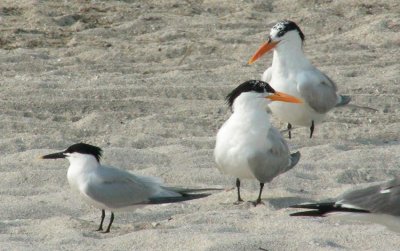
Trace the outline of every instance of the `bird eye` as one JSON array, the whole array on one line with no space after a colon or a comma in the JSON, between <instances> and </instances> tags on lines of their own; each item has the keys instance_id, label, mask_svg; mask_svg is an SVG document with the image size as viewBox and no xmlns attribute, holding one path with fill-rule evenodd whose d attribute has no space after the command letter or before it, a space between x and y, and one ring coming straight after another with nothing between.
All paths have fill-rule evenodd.
<instances>
[{"instance_id":1,"label":"bird eye","mask_svg":"<svg viewBox=\"0 0 400 251\"><path fill-rule=\"evenodd\" d=\"M279 37L283 36L285 32L282 30L278 32L277 35Z\"/></svg>"}]
</instances>

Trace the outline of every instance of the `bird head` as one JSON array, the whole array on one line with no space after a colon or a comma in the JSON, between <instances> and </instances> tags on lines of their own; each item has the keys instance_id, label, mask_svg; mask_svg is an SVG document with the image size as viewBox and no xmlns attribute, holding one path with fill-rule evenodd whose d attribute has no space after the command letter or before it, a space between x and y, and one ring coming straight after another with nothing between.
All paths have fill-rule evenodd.
<instances>
[{"instance_id":1,"label":"bird head","mask_svg":"<svg viewBox=\"0 0 400 251\"><path fill-rule=\"evenodd\" d=\"M247 63L252 64L262 56L268 52L281 45L282 44L290 42L295 44L293 46L297 44L301 47L305 39L305 37L303 33L300 29L298 25L292 21L284 20L279 22L272 27L267 41L263 44L260 47Z\"/></svg>"},{"instance_id":2,"label":"bird head","mask_svg":"<svg viewBox=\"0 0 400 251\"><path fill-rule=\"evenodd\" d=\"M274 90L267 82L256 80L248 80L237 87L230 93L227 95L226 100L229 106L232 108L234 104L238 102L243 103L243 102L250 103L266 103L270 103L274 101L278 101L294 103L302 103L301 100L293 96L280 92Z\"/></svg>"},{"instance_id":3,"label":"bird head","mask_svg":"<svg viewBox=\"0 0 400 251\"><path fill-rule=\"evenodd\" d=\"M45 155L40 158L45 159L50 159L67 158L70 162L75 160L76 159L93 158L98 162L100 162L100 159L102 155L102 149L98 147L91 145L83 143L79 143L72 145L65 150L64 151L51 154Z\"/></svg>"}]
</instances>

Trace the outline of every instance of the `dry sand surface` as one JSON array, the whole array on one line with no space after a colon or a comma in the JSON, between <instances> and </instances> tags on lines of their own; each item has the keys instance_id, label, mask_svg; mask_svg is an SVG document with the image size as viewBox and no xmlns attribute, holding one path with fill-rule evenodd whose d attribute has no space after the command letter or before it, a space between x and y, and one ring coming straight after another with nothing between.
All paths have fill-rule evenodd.
<instances>
[{"instance_id":1,"label":"dry sand surface","mask_svg":"<svg viewBox=\"0 0 400 251\"><path fill-rule=\"evenodd\" d=\"M332 198L351 187L388 179L400 173L400 146L398 137L400 125L400 4L398 0L378 1L339 1L299 0L266 1L256 0L232 1L205 0L115 1L82 1L2 0L0 4L0 156L0 250L260 250L399 250L400 244L399 235L377 225L320 219L290 218L287 206L296 203ZM342 94L352 95L354 104L377 108L377 112L348 108L337 109L330 113L326 122L317 126L313 140L308 139L308 128L296 128L289 143L292 151L300 150L302 157L298 165L266 186L263 197L265 204L255 207L247 203L238 206L232 204L236 199L234 179L221 175L215 167L213 152L216 132L230 113L224 101L225 94L247 79L257 79L271 62L271 54L249 67L244 64L266 38L267 33L275 22L285 18L296 21L306 35L305 51L313 63L336 81ZM66 178L67 160L50 161L38 160L38 156L60 150L81 140L104 148L103 162L142 174L162 177L168 184L201 187L222 187L227 189L207 198L180 204L146 207L130 212L117 213L111 234L95 233L100 219L100 211L89 206L71 192ZM258 182L243 180L243 198L254 201L258 191ZM274 125L282 129L286 125L274 119Z\"/></svg>"}]
</instances>

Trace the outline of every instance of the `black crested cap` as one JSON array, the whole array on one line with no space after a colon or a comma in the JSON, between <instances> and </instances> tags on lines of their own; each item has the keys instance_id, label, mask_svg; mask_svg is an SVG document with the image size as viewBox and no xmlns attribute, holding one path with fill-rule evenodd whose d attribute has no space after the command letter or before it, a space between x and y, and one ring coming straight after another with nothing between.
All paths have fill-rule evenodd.
<instances>
[{"instance_id":1,"label":"black crested cap","mask_svg":"<svg viewBox=\"0 0 400 251\"><path fill-rule=\"evenodd\" d=\"M94 156L97 160L99 162L102 155L102 149L98 147L91 145L83 143L79 143L72 145L65 150L64 153L73 153L90 154Z\"/></svg>"},{"instance_id":2,"label":"black crested cap","mask_svg":"<svg viewBox=\"0 0 400 251\"><path fill-rule=\"evenodd\" d=\"M304 42L305 38L305 36L299 27L295 22L288 20L282 20L275 24L272 29L278 30L278 36L281 37L287 32L293 30L297 30L302 41Z\"/></svg>"},{"instance_id":3,"label":"black crested cap","mask_svg":"<svg viewBox=\"0 0 400 251\"><path fill-rule=\"evenodd\" d=\"M237 87L230 93L226 96L226 100L230 107L232 107L233 103L238 96L245 92L252 92L250 91L261 93L269 92L270 93L275 93L275 90L266 82L258 80L248 80Z\"/></svg>"}]
</instances>

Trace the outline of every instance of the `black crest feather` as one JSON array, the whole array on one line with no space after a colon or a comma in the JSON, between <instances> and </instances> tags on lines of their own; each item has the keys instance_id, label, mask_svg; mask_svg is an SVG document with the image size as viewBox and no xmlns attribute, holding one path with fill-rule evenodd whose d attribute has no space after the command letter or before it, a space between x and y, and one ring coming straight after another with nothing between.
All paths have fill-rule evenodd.
<instances>
[{"instance_id":1,"label":"black crest feather","mask_svg":"<svg viewBox=\"0 0 400 251\"><path fill-rule=\"evenodd\" d=\"M279 37L283 36L286 32L293 30L297 30L302 41L304 42L305 38L305 36L299 27L295 22L288 20L283 20L281 21L280 21L272 27L274 28L272 29L278 30L278 35Z\"/></svg>"},{"instance_id":2,"label":"black crest feather","mask_svg":"<svg viewBox=\"0 0 400 251\"><path fill-rule=\"evenodd\" d=\"M75 152L85 154L90 154L94 156L97 160L99 162L102 155L102 149L98 147L91 145L83 143L78 143L73 145L72 145L65 150L64 152L67 153L73 153Z\"/></svg>"},{"instance_id":3,"label":"black crest feather","mask_svg":"<svg viewBox=\"0 0 400 251\"><path fill-rule=\"evenodd\" d=\"M241 94L245 92L252 92L250 91L261 93L269 92L270 93L275 93L275 90L266 82L258 80L248 80L237 87L230 93L226 96L226 100L230 107L232 107L233 103L237 97Z\"/></svg>"}]
</instances>

